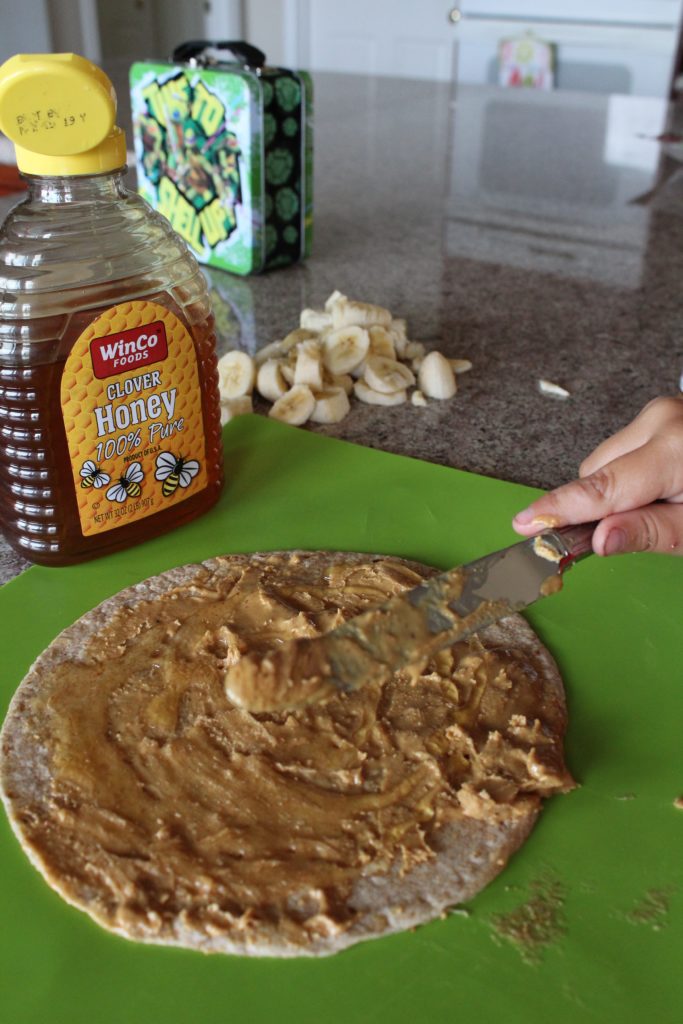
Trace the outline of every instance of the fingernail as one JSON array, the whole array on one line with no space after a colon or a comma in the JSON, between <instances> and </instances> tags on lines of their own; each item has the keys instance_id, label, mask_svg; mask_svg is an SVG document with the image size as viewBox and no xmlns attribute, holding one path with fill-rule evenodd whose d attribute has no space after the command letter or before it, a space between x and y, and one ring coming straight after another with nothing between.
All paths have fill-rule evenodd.
<instances>
[{"instance_id":1,"label":"fingernail","mask_svg":"<svg viewBox=\"0 0 683 1024\"><path fill-rule=\"evenodd\" d=\"M625 550L627 541L627 536L624 530L617 528L610 530L607 536L604 545L604 555L612 555L620 553Z\"/></svg>"},{"instance_id":2,"label":"fingernail","mask_svg":"<svg viewBox=\"0 0 683 1024\"><path fill-rule=\"evenodd\" d=\"M514 517L513 522L519 525L527 525L534 520L534 513L531 508L527 508L517 513Z\"/></svg>"}]
</instances>

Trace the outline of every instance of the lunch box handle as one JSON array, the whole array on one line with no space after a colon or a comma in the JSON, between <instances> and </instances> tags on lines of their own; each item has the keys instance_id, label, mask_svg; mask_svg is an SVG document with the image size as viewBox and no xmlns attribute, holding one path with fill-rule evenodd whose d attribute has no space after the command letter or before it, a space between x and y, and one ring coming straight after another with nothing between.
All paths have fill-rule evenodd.
<instances>
[{"instance_id":1,"label":"lunch box handle","mask_svg":"<svg viewBox=\"0 0 683 1024\"><path fill-rule=\"evenodd\" d=\"M225 51L231 55L237 62L246 68L262 68L266 61L266 56L260 49L243 41L219 41L193 40L178 45L174 50L172 56L172 62L177 63L186 62L193 58L200 57L205 50L210 49Z\"/></svg>"}]
</instances>

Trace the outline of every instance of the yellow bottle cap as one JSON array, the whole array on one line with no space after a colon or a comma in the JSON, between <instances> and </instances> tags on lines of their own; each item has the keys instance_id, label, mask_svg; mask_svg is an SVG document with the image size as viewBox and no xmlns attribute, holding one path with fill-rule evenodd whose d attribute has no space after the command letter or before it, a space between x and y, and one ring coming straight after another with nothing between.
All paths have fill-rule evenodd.
<instances>
[{"instance_id":1,"label":"yellow bottle cap","mask_svg":"<svg viewBox=\"0 0 683 1024\"><path fill-rule=\"evenodd\" d=\"M79 175L107 172L126 164L125 135L115 124L116 96L112 83L102 70L80 55L66 53L16 55L0 66L0 128L15 144L17 165L24 173L48 176Z\"/></svg>"}]
</instances>

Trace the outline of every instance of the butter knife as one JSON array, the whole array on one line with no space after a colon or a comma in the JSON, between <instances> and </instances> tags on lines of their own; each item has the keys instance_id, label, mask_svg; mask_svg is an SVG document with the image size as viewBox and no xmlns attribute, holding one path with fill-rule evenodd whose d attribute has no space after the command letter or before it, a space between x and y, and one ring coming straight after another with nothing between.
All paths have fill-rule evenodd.
<instances>
[{"instance_id":1,"label":"butter knife","mask_svg":"<svg viewBox=\"0 0 683 1024\"><path fill-rule=\"evenodd\" d=\"M295 640L263 656L246 656L229 669L226 679L226 693L232 701L254 712L276 710L330 697L335 693L355 690L370 679L386 679L399 669L426 662L433 654L561 589L564 572L582 556L589 554L595 523L545 530L538 535L441 574L358 615L318 638Z\"/></svg>"}]
</instances>

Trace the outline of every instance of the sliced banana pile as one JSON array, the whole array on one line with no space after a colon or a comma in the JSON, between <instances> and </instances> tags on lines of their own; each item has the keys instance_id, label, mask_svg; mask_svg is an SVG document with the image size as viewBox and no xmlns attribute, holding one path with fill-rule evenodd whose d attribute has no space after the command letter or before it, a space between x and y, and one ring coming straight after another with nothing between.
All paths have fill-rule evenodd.
<instances>
[{"instance_id":1,"label":"sliced banana pile","mask_svg":"<svg viewBox=\"0 0 683 1024\"><path fill-rule=\"evenodd\" d=\"M305 309L300 314L300 326L282 339L265 346L253 356L235 349L221 357L218 364L223 424L237 414L252 411L253 388L272 405L268 415L295 426L308 422L331 424L341 421L349 412L351 396L366 404L394 406L410 402L415 406L427 406L427 399L449 399L457 393L456 374L470 370L472 365L468 360L447 358L438 351L427 352L423 343L408 340L405 320L393 318L389 310L379 306L349 299L337 290L328 299L323 310Z\"/></svg>"}]
</instances>

